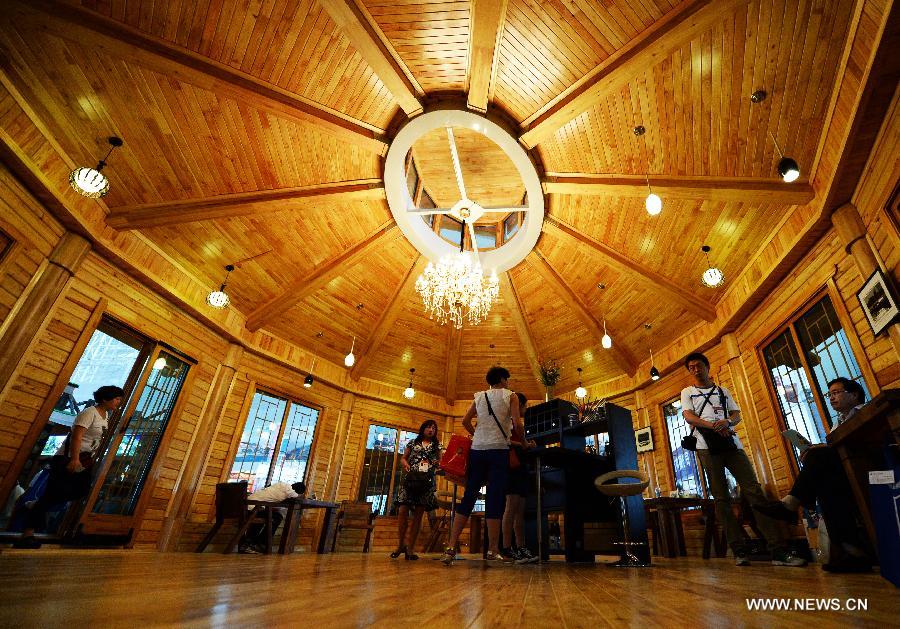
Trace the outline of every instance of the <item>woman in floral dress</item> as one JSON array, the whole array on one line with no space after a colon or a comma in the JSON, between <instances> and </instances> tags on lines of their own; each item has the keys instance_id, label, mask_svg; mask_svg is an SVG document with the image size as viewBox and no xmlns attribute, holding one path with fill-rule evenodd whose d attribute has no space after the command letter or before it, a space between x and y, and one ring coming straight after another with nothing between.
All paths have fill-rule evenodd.
<instances>
[{"instance_id":1,"label":"woman in floral dress","mask_svg":"<svg viewBox=\"0 0 900 629\"><path fill-rule=\"evenodd\" d=\"M398 548L391 554L391 558L397 558L403 553L408 561L418 559L414 551L423 514L436 508L435 483L435 476L441 456L441 446L437 439L437 423L433 420L426 420L420 427L418 436L407 444L401 462L404 472L396 499L396 504L399 508L398 529ZM409 544L405 544L410 508L413 513Z\"/></svg>"}]
</instances>

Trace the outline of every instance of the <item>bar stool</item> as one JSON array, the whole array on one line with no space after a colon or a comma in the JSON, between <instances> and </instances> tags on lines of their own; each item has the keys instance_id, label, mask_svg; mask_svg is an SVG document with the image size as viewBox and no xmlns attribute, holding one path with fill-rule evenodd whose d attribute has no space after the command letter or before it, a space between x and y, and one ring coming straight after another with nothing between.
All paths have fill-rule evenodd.
<instances>
[{"instance_id":1,"label":"bar stool","mask_svg":"<svg viewBox=\"0 0 900 629\"><path fill-rule=\"evenodd\" d=\"M615 543L623 547L622 558L617 562L609 564L618 567L648 567L630 551L631 547L645 545L645 542L630 542L629 523L626 502L627 497L641 494L649 486L649 478L646 473L636 470L615 470L596 478L594 482L598 491L611 498L620 498L624 535L624 541ZM604 484L610 481L622 478L630 478L637 479L637 483L613 484Z\"/></svg>"}]
</instances>

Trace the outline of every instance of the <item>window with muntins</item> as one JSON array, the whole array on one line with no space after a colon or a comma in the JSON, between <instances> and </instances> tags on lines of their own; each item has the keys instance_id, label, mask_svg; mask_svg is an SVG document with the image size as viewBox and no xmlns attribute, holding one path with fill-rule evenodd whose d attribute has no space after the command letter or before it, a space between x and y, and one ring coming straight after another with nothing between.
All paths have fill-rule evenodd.
<instances>
[{"instance_id":1,"label":"window with muntins","mask_svg":"<svg viewBox=\"0 0 900 629\"><path fill-rule=\"evenodd\" d=\"M394 514L393 498L399 488L399 479L400 459L405 451L406 444L417 436L417 433L374 424L370 424L367 436L363 469L358 499L372 504L373 513L377 515Z\"/></svg>"},{"instance_id":2,"label":"window with muntins","mask_svg":"<svg viewBox=\"0 0 900 629\"><path fill-rule=\"evenodd\" d=\"M859 382L869 398L869 391L830 298L826 295L789 323L763 347L762 353L774 395L786 427L798 431L813 443L823 443L828 432L836 421L837 414L827 401L828 382L839 376L846 377Z\"/></svg>"},{"instance_id":3,"label":"window with muntins","mask_svg":"<svg viewBox=\"0 0 900 629\"><path fill-rule=\"evenodd\" d=\"M247 480L248 491L252 492L277 482L293 483L306 480L308 463L314 438L319 411L303 404L262 391L257 391L254 396L229 477L231 481Z\"/></svg>"}]
</instances>

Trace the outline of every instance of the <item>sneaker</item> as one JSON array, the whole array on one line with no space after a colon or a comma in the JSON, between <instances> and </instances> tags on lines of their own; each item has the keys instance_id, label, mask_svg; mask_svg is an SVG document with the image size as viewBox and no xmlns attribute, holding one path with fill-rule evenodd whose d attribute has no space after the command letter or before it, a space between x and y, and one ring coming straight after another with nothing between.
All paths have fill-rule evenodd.
<instances>
[{"instance_id":1,"label":"sneaker","mask_svg":"<svg viewBox=\"0 0 900 629\"><path fill-rule=\"evenodd\" d=\"M18 539L13 542L12 547L16 549L38 549L42 547L42 543L36 540L34 536L29 536L27 537L22 537Z\"/></svg>"},{"instance_id":2,"label":"sneaker","mask_svg":"<svg viewBox=\"0 0 900 629\"><path fill-rule=\"evenodd\" d=\"M795 551L791 551L784 549L773 550L773 555L772 564L780 566L802 567L807 565L807 561L798 555Z\"/></svg>"},{"instance_id":3,"label":"sneaker","mask_svg":"<svg viewBox=\"0 0 900 629\"><path fill-rule=\"evenodd\" d=\"M529 564L538 563L539 558L535 555L526 547L521 548L517 549L517 557L515 561L516 564Z\"/></svg>"},{"instance_id":4,"label":"sneaker","mask_svg":"<svg viewBox=\"0 0 900 629\"><path fill-rule=\"evenodd\" d=\"M796 524L798 519L798 515L797 511L793 511L788 508L779 500L772 500L762 503L753 505L754 510L773 519L784 521L790 524Z\"/></svg>"},{"instance_id":5,"label":"sneaker","mask_svg":"<svg viewBox=\"0 0 900 629\"><path fill-rule=\"evenodd\" d=\"M455 551L451 548L447 547L444 552L440 559L441 562L448 566L452 565L456 555Z\"/></svg>"},{"instance_id":6,"label":"sneaker","mask_svg":"<svg viewBox=\"0 0 900 629\"><path fill-rule=\"evenodd\" d=\"M240 554L263 554L256 546L252 545L247 545L247 546L240 548L239 551Z\"/></svg>"},{"instance_id":7,"label":"sneaker","mask_svg":"<svg viewBox=\"0 0 900 629\"><path fill-rule=\"evenodd\" d=\"M734 549L733 551L735 559L735 566L749 566L751 562L750 561L750 557L747 551L742 549Z\"/></svg>"},{"instance_id":8,"label":"sneaker","mask_svg":"<svg viewBox=\"0 0 900 629\"><path fill-rule=\"evenodd\" d=\"M495 553L491 551L488 551L484 560L486 566L494 566L498 565L511 564L514 560L511 555L505 555L502 551L499 553Z\"/></svg>"}]
</instances>

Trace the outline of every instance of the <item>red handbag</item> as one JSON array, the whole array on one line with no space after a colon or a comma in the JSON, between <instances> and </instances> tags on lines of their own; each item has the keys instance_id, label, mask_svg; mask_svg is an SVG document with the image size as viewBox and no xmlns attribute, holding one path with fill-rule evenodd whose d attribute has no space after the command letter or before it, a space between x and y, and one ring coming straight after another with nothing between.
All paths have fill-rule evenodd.
<instances>
[{"instance_id":1,"label":"red handbag","mask_svg":"<svg viewBox=\"0 0 900 629\"><path fill-rule=\"evenodd\" d=\"M447 479L458 484L465 484L468 467L469 454L472 446L472 439L466 436L458 435L451 435L448 445L443 454L441 460L440 465Z\"/></svg>"}]
</instances>

